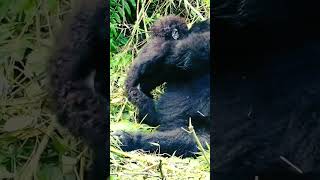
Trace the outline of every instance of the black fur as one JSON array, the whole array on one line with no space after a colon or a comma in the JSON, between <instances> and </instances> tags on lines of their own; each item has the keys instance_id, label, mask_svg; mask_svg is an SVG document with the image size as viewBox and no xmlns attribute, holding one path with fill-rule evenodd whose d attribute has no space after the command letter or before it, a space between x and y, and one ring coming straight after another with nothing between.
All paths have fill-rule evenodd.
<instances>
[{"instance_id":1,"label":"black fur","mask_svg":"<svg viewBox=\"0 0 320 180\"><path fill-rule=\"evenodd\" d=\"M215 16L214 20L214 79L213 90L214 98L213 125L215 129L213 143L213 173L216 180L253 179L257 174L260 180L293 179L320 179L320 116L319 112L320 102L320 87L319 83L320 75L320 45L319 28L317 23L320 16L318 12L318 3L312 2L281 0L280 1L270 0L255 1L251 0L218 0L213 3ZM298 170L294 169L290 163L303 171L303 177Z\"/></svg>"},{"instance_id":2,"label":"black fur","mask_svg":"<svg viewBox=\"0 0 320 180\"><path fill-rule=\"evenodd\" d=\"M52 97L55 103L54 111L56 112L60 124L69 129L74 136L83 138L93 150L94 154L93 164L89 173L87 174L86 179L106 179L109 169L107 155L107 142L106 138L108 130L107 125L108 121L107 114L109 107L108 101L102 97L106 97L106 82L103 75L106 67L104 62L107 60L106 52L107 48L106 46L108 30L107 29L107 18L106 14L108 5L103 0L96 0L92 1L80 1L73 14L70 18L64 30L57 35L56 48L51 58L49 67L50 77L50 85ZM92 73L96 73L94 77L90 77Z\"/></svg>"},{"instance_id":3,"label":"black fur","mask_svg":"<svg viewBox=\"0 0 320 180\"><path fill-rule=\"evenodd\" d=\"M151 134L132 134L124 132L119 134L121 140L123 144L122 149L128 151L138 149L142 149L146 151L153 151L160 150L160 153L172 154L186 156L192 156L198 151L196 143L192 136L181 128L187 129L190 117L203 146L206 147L205 142L209 143L210 137L209 133L210 105L209 71L199 71L194 64L208 62L210 57L210 35L209 20L195 25L190 31L186 32L177 31L183 34L182 38L177 40L164 37L156 33L148 44L144 46L139 55L130 69L126 83L126 88L129 100L138 107L139 113L139 120L144 119L143 123L154 126L160 125L156 132ZM150 91L156 86L163 82L167 82L166 89L164 93L156 103L150 96ZM162 24L173 24L170 18L165 18L158 20L161 22L165 21L167 23L156 23L152 29L162 29ZM150 143L158 143L160 147ZM175 29L171 27L169 30Z\"/></svg>"}]
</instances>

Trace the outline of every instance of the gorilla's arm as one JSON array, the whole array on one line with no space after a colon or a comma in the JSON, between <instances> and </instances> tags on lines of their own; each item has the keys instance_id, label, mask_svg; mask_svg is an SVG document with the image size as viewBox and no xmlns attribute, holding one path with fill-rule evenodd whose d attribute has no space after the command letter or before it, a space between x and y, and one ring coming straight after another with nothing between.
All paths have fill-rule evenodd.
<instances>
[{"instance_id":1,"label":"gorilla's arm","mask_svg":"<svg viewBox=\"0 0 320 180\"><path fill-rule=\"evenodd\" d=\"M151 86L142 90L146 95L150 95L150 91L163 82L160 74L155 73L153 72L158 72L164 70L161 65L164 59L172 47L172 43L163 41L159 38L154 38L151 42L144 46L140 53L135 60L129 70L127 74L127 78L125 84L126 90L128 91L133 87L137 87L139 84L143 86Z\"/></svg>"},{"instance_id":2,"label":"gorilla's arm","mask_svg":"<svg viewBox=\"0 0 320 180\"><path fill-rule=\"evenodd\" d=\"M127 96L129 101L137 107L138 111L138 120L143 120L144 123L153 126L158 126L158 116L156 112L155 107L154 101L150 93L152 89L159 85L162 81L162 76L154 76L155 72L161 71L160 61L164 58L165 52L169 50L171 44L168 42L164 42L160 40L154 40L146 45L144 49L142 49L134 64L131 67L128 72L127 77L125 84L125 88ZM154 51L150 51L149 47L153 47Z\"/></svg>"},{"instance_id":3,"label":"gorilla's arm","mask_svg":"<svg viewBox=\"0 0 320 180\"><path fill-rule=\"evenodd\" d=\"M69 21L68 26L57 37L56 48L50 60L49 69L50 75L50 87L52 98L55 102L55 110L58 117L58 121L72 133L76 137L82 137L94 151L95 158L93 162L92 171L87 178L92 179L105 179L107 174L105 170L107 166L106 150L107 114L109 107L107 103L95 91L93 86L88 84L86 79L96 70L96 65L101 63L105 59L103 55L107 47L104 46L106 39L106 35L102 35L100 29L105 28L106 18L105 14L107 10L108 5L101 0L95 1L83 1L78 8Z\"/></svg>"},{"instance_id":4,"label":"gorilla's arm","mask_svg":"<svg viewBox=\"0 0 320 180\"><path fill-rule=\"evenodd\" d=\"M137 87L133 87L128 90L128 100L134 104L138 109L138 120L143 121L143 123L144 123L151 126L155 126L159 125L159 122L158 115L155 108L154 100L146 95Z\"/></svg>"}]
</instances>

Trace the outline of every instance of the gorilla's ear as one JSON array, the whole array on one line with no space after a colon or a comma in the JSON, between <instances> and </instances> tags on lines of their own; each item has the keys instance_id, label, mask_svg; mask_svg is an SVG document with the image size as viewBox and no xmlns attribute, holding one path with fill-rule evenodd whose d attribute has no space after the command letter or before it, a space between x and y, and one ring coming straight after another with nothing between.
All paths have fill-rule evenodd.
<instances>
[{"instance_id":1,"label":"gorilla's ear","mask_svg":"<svg viewBox=\"0 0 320 180\"><path fill-rule=\"evenodd\" d=\"M184 18L177 16L169 15L171 16L166 16L156 21L150 30L151 30L153 36L158 37L162 37L166 39L167 40L174 40L181 39L187 36L188 32L188 28Z\"/></svg>"}]
</instances>

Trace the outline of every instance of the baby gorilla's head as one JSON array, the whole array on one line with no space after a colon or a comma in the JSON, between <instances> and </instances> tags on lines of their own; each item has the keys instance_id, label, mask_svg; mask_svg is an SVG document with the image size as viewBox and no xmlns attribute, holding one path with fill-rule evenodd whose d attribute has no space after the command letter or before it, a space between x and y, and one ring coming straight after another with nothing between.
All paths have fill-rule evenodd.
<instances>
[{"instance_id":1,"label":"baby gorilla's head","mask_svg":"<svg viewBox=\"0 0 320 180\"><path fill-rule=\"evenodd\" d=\"M167 16L162 18L155 22L151 29L153 36L158 37L164 38L166 40L174 40L181 39L187 36L188 32L188 28L186 22L184 21L186 20L181 17L170 15L172 16Z\"/></svg>"}]
</instances>

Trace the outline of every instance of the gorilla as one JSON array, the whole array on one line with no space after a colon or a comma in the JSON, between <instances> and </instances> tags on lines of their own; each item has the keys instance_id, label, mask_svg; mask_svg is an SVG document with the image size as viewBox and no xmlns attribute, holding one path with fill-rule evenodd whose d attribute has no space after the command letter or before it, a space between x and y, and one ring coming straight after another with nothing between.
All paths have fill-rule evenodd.
<instances>
[{"instance_id":1,"label":"gorilla","mask_svg":"<svg viewBox=\"0 0 320 180\"><path fill-rule=\"evenodd\" d=\"M56 39L55 48L52 53L48 67L50 82L50 94L54 102L53 111L57 114L57 118L60 124L68 129L74 136L83 138L93 151L94 155L93 163L85 178L89 180L96 179L106 179L109 172L107 146L108 119L107 112L109 112L109 102L107 99L107 83L105 73L108 68L107 61L108 57L106 50L108 49L107 44L108 25L107 23L108 1L95 0L93 1L79 1L76 8L63 29Z\"/></svg>"},{"instance_id":2,"label":"gorilla","mask_svg":"<svg viewBox=\"0 0 320 180\"><path fill-rule=\"evenodd\" d=\"M318 10L318 4L312 1L307 2L283 0L263 0L259 1L251 0L217 0L213 2L214 21L214 38L213 87L212 91L214 99L212 113L214 138L212 138L213 175L216 180L245 180L252 179L266 180L289 179L301 179L305 180L320 179L320 87L319 83L320 77L320 41L318 21L320 17Z\"/></svg>"},{"instance_id":3,"label":"gorilla","mask_svg":"<svg viewBox=\"0 0 320 180\"><path fill-rule=\"evenodd\" d=\"M163 154L168 155L174 154L178 156L188 157L193 156L198 151L196 143L192 136L182 128L187 129L190 117L197 134L203 147L206 147L205 142L210 142L210 134L209 130L210 118L210 69L204 67L209 67L210 59L210 24L209 20L197 23L188 31L185 20L176 16L168 16L162 18L155 23L151 29L152 33L151 40L145 45L129 70L126 82L126 90L129 101L137 107L139 112L138 119L143 120L143 123L153 126L159 126L156 132L150 134L121 132L115 133L120 139L122 143L121 148L126 151L140 149L153 152L158 151ZM156 102L150 93L152 89L165 82L167 83L165 91ZM154 145L155 142L160 146Z\"/></svg>"}]
</instances>

